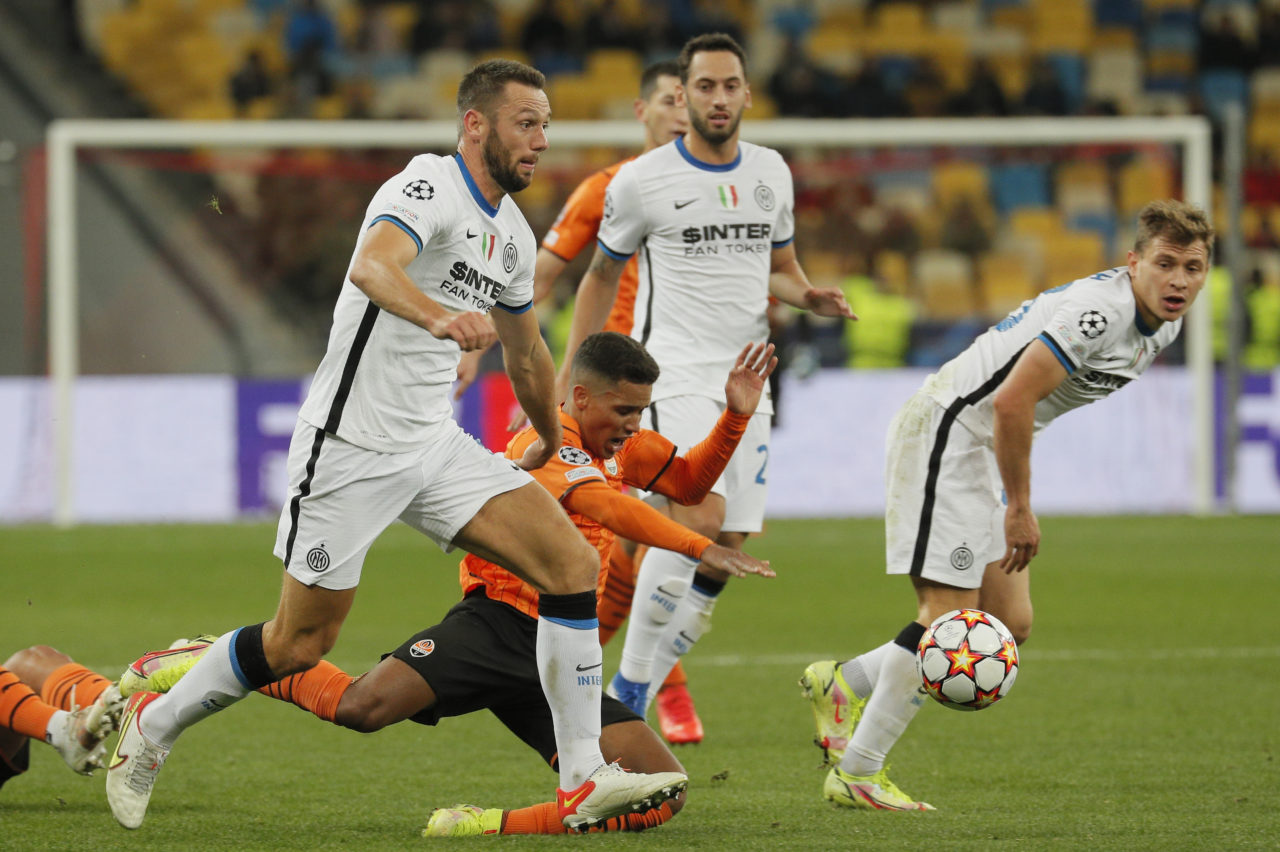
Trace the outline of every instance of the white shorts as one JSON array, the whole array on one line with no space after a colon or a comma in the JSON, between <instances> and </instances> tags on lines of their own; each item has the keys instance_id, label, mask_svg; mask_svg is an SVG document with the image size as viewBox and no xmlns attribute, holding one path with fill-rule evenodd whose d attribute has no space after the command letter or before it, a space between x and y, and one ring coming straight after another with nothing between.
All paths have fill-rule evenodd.
<instances>
[{"instance_id":1,"label":"white shorts","mask_svg":"<svg viewBox=\"0 0 1280 852\"><path fill-rule=\"evenodd\" d=\"M455 535L493 497L535 481L511 461L486 449L450 419L437 424L427 445L406 453L382 453L355 446L299 419L292 438L287 463L290 498L281 512L274 553L284 561L286 572L302 583L335 590L354 588L359 584L363 560L374 540L397 518L424 533L448 553Z\"/></svg>"},{"instance_id":2,"label":"white shorts","mask_svg":"<svg viewBox=\"0 0 1280 852\"><path fill-rule=\"evenodd\" d=\"M766 503L771 414L756 413L751 418L737 449L730 459L723 473L710 491L725 498L726 510L722 531L749 533L759 532L763 527ZM683 454L708 436L726 407L724 403L706 397L688 395L664 399L653 403L644 412L641 426L658 432L676 445L678 454Z\"/></svg>"},{"instance_id":3,"label":"white shorts","mask_svg":"<svg viewBox=\"0 0 1280 852\"><path fill-rule=\"evenodd\" d=\"M1005 550L1004 530L1005 498L994 453L926 394L916 393L895 416L888 433L886 472L886 524L887 570L889 574L909 574L963 589L980 588L986 565L1003 557Z\"/></svg>"}]
</instances>

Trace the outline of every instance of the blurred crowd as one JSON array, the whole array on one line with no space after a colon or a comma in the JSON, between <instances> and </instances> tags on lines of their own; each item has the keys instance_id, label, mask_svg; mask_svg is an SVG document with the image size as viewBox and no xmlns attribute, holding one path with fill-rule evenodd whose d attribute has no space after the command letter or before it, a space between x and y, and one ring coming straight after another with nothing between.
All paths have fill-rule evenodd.
<instances>
[{"instance_id":1,"label":"blurred crowd","mask_svg":"<svg viewBox=\"0 0 1280 852\"><path fill-rule=\"evenodd\" d=\"M671 57L688 36L711 30L730 32L747 46L755 104L747 119L959 117L1206 114L1214 123L1218 145L1226 106L1238 103L1246 116L1248 150L1242 235L1249 250L1245 279L1235 283L1219 269L1213 293L1222 315L1232 287L1242 288L1248 309L1246 363L1262 369L1280 364L1280 0L528 0L79 0L77 38L152 115L182 118L452 118L456 82L476 61L496 54L521 59L545 71L556 119L628 118L640 68L653 59ZM787 150L796 177L799 256L814 280L841 283L864 322L848 327L802 324L781 312L776 325L795 369L844 364L868 367L940 364L995 318L1041 289L1123 262L1135 211L1149 198L1180 194L1181 162L1171 146L1030 148L858 150L839 154ZM269 152L216 176L228 215L213 224L227 240L254 247L243 256L270 296L323 331L366 192L347 192L342 181L378 181L399 168L405 152ZM632 151L590 150L548 163L520 202L537 233L543 232L578 179ZM573 278L546 309L548 326L570 298ZM1219 197L1213 219L1226 223Z\"/></svg>"}]
</instances>

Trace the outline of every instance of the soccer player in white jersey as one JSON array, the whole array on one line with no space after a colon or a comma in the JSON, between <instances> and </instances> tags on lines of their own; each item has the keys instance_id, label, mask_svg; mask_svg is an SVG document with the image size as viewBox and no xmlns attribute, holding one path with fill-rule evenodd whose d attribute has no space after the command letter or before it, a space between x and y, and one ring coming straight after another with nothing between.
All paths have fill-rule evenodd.
<instances>
[{"instance_id":1,"label":"soccer player in white jersey","mask_svg":"<svg viewBox=\"0 0 1280 852\"><path fill-rule=\"evenodd\" d=\"M1140 213L1135 243L1124 265L1049 290L1022 305L928 379L897 415L888 433L886 473L887 573L909 575L917 597L917 616L893 640L843 663L824 661L809 665L800 682L816 716L817 742L833 765L824 784L824 797L844 806L889 810L925 810L932 806L914 801L886 777L885 757L924 701L915 660L917 646L929 623L949 610L974 608L993 613L1024 643L1033 625L1028 566L1040 547L1040 529L1030 501L1030 460L1033 435L1061 414L1103 398L1141 375L1179 333L1183 317L1205 283L1215 234L1202 211L1179 201L1150 202Z\"/></svg>"},{"instance_id":2,"label":"soccer player in white jersey","mask_svg":"<svg viewBox=\"0 0 1280 852\"><path fill-rule=\"evenodd\" d=\"M727 34L707 34L690 39L677 59L690 128L684 137L656 148L623 165L608 186L596 253L579 287L564 364L570 364L579 342L605 324L623 267L634 254L639 258L639 285L631 335L642 342L662 367L644 424L680 446L692 446L707 433L726 406L720 378L746 344L763 342L769 333L766 313L770 297L824 316L854 318L839 288L813 288L800 266L795 253L792 177L778 152L739 140L739 122L751 102L743 49ZM641 563L619 671L608 690L642 716L675 661L705 632L714 602L729 576L676 553L651 549ZM748 535L761 529L764 514L772 402L765 397L713 494L696 506L667 505L671 518L727 547L740 549Z\"/></svg>"},{"instance_id":3,"label":"soccer player in white jersey","mask_svg":"<svg viewBox=\"0 0 1280 852\"><path fill-rule=\"evenodd\" d=\"M157 773L182 730L265 685L313 666L331 649L354 599L365 554L378 535L398 517L449 551L457 546L508 568L541 592L536 649L538 669L552 714L559 758L561 816L567 825L656 805L684 789L682 773L632 774L604 761L600 750L602 659L597 633L595 589L599 560L554 499L525 472L543 465L561 444L562 429L554 395L555 371L531 308L536 240L510 195L528 186L546 142L550 112L541 72L517 62L492 59L467 73L458 90L459 147L453 156L419 155L379 189L370 204L338 299L328 349L302 407L287 461L291 498L282 511L275 549L285 568L278 612L270 621L240 628L221 637L169 694L136 693L128 706L107 778L108 799L117 821L131 829L142 823ZM496 338L503 342L506 368L518 398L539 436L517 464L487 451L452 420L448 395L461 352L487 346Z\"/></svg>"}]
</instances>

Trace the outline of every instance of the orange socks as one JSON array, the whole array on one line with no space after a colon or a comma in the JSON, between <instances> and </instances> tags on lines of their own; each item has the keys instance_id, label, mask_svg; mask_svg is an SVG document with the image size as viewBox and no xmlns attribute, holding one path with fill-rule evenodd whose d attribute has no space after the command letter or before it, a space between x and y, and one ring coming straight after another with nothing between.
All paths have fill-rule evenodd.
<instances>
[{"instance_id":1,"label":"orange socks","mask_svg":"<svg viewBox=\"0 0 1280 852\"><path fill-rule=\"evenodd\" d=\"M324 660L309 670L295 674L261 688L256 691L274 698L292 703L327 721L334 722L338 706L343 694L352 682L352 678L345 672L330 662Z\"/></svg>"},{"instance_id":2,"label":"orange socks","mask_svg":"<svg viewBox=\"0 0 1280 852\"><path fill-rule=\"evenodd\" d=\"M81 708L93 704L112 681L76 662L69 662L55 669L46 679L41 690L41 697L44 702L60 709L72 710L72 701Z\"/></svg>"},{"instance_id":3,"label":"orange socks","mask_svg":"<svg viewBox=\"0 0 1280 852\"><path fill-rule=\"evenodd\" d=\"M44 741L49 721L58 708L47 704L12 672L0 666L0 725L15 732L40 741Z\"/></svg>"},{"instance_id":4,"label":"orange socks","mask_svg":"<svg viewBox=\"0 0 1280 852\"><path fill-rule=\"evenodd\" d=\"M523 808L505 811L501 834L563 834L567 832L560 819L555 802L546 802ZM640 831L660 825L670 819L672 815L670 804L665 802L658 807L638 814L628 814L610 819L600 826L590 829L590 833L613 831Z\"/></svg>"}]
</instances>

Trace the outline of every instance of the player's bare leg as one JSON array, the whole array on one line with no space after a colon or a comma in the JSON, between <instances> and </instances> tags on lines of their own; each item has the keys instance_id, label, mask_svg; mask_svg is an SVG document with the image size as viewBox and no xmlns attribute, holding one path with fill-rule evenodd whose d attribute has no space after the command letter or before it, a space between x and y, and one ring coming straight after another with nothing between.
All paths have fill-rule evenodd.
<instances>
[{"instance_id":1,"label":"player's bare leg","mask_svg":"<svg viewBox=\"0 0 1280 852\"><path fill-rule=\"evenodd\" d=\"M1001 570L998 562L986 566L978 600L976 604L977 608L994 615L1008 627L1018 645L1022 646L1029 638L1033 621L1033 609L1030 590L1030 568L1008 574Z\"/></svg>"},{"instance_id":2,"label":"player's bare leg","mask_svg":"<svg viewBox=\"0 0 1280 852\"><path fill-rule=\"evenodd\" d=\"M688 779L681 773L666 772L649 775L626 773L605 762L600 746L600 707L603 657L599 641L595 591L600 568L599 557L547 491L535 482L492 498L460 532L454 542L478 556L507 568L540 590L536 654L541 683L551 709L559 757L560 787L557 796L562 820L569 828L584 829L653 801L662 801L684 789Z\"/></svg>"}]
</instances>

